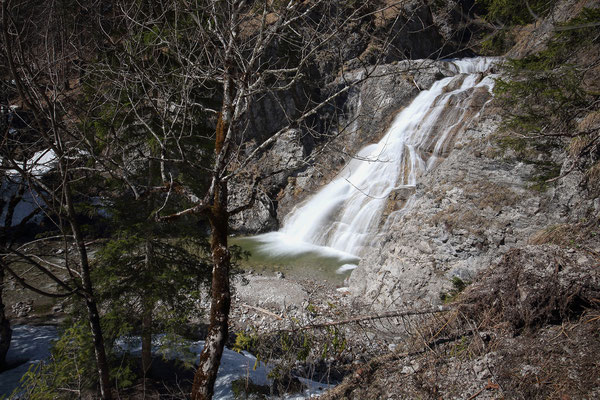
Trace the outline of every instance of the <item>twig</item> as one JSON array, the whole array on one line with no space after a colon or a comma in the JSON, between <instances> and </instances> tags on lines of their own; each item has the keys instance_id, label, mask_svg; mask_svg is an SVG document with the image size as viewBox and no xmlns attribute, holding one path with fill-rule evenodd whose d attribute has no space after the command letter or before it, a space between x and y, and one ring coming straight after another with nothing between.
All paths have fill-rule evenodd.
<instances>
[{"instance_id":1,"label":"twig","mask_svg":"<svg viewBox=\"0 0 600 400\"><path fill-rule=\"evenodd\" d=\"M270 311L263 308L258 307L250 305L245 303L241 303L240 305L247 308L253 309L273 317L279 320L283 320L284 319L280 316Z\"/></svg>"},{"instance_id":2,"label":"twig","mask_svg":"<svg viewBox=\"0 0 600 400\"><path fill-rule=\"evenodd\" d=\"M495 383L490 380L489 379L487 385L474 394L470 397L469 396L468 400L472 400L479 396L483 391L488 390L495 390L499 389L499 385Z\"/></svg>"},{"instance_id":3,"label":"twig","mask_svg":"<svg viewBox=\"0 0 600 400\"><path fill-rule=\"evenodd\" d=\"M311 324L300 329L304 330L324 327L342 325L359 322L369 321L382 319L415 315L421 315L452 311L451 308L444 307L425 310L411 310L393 311L385 313L367 316L360 316L342 320L323 323Z\"/></svg>"}]
</instances>

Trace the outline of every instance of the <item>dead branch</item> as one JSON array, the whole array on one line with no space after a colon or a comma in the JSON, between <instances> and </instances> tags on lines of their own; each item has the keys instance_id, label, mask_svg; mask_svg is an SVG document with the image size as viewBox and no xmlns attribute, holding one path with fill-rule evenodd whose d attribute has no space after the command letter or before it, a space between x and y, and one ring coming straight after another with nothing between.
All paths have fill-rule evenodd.
<instances>
[{"instance_id":1,"label":"dead branch","mask_svg":"<svg viewBox=\"0 0 600 400\"><path fill-rule=\"evenodd\" d=\"M345 325L353 323L365 322L397 317L401 317L417 315L423 315L447 312L452 311L452 308L446 307L440 307L436 308L423 310L400 310L394 311L373 315L355 317L337 321L318 323L313 323L298 329L304 330L321 328L333 326Z\"/></svg>"},{"instance_id":2,"label":"dead branch","mask_svg":"<svg viewBox=\"0 0 600 400\"><path fill-rule=\"evenodd\" d=\"M250 305L245 303L244 303L239 304L243 307L249 308L260 312L275 318L279 320L283 320L284 319L280 316L270 311L260 307Z\"/></svg>"}]
</instances>

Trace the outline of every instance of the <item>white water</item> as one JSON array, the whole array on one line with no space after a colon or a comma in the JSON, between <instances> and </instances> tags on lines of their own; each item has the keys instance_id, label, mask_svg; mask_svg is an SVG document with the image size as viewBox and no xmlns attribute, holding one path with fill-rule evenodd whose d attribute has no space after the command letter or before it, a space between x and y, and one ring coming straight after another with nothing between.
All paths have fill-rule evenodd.
<instances>
[{"instance_id":1,"label":"white water","mask_svg":"<svg viewBox=\"0 0 600 400\"><path fill-rule=\"evenodd\" d=\"M398 114L388 131L379 143L366 146L346 165L333 181L291 212L286 218L280 231L258 236L257 240L262 242L262 251L278 256L317 252L338 258L344 262L356 262L364 246L368 245L377 234L390 193L397 190L414 188L420 176L447 155L454 138L479 112L483 105L473 105L471 94L479 87L490 91L493 85L493 79L482 75L496 60L488 58L453 60L450 67L457 75L436 81L429 90L421 92L408 107ZM346 264L345 269L351 268Z\"/></svg>"}]
</instances>

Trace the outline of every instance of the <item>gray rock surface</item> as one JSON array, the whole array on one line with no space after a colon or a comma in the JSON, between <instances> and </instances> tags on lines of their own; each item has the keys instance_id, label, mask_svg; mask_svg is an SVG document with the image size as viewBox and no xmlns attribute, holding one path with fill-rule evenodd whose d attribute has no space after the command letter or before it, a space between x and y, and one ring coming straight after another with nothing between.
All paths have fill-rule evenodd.
<instances>
[{"instance_id":1,"label":"gray rock surface","mask_svg":"<svg viewBox=\"0 0 600 400\"><path fill-rule=\"evenodd\" d=\"M477 273L487 268L511 248L528 244L535 235L556 224L572 223L598 212L598 203L579 187L582 177L575 172L544 190L534 189L535 166L516 160L510 149L501 147L497 129L499 121L498 111L491 102L477 120L457 138L453 149L445 160L422 177L414 195L409 199L405 208L391 214L374 248L367 252L348 280L352 294L377 308L394 308L440 303L440 294L451 289L451 279L456 276L465 281L472 281ZM564 162L559 154L539 153L540 159L560 163Z\"/></svg>"},{"instance_id":2,"label":"gray rock surface","mask_svg":"<svg viewBox=\"0 0 600 400\"><path fill-rule=\"evenodd\" d=\"M299 309L308 298L308 294L298 283L277 277L246 275L243 280L236 285L236 291L237 299L242 302L254 306L268 308L273 308L276 310L283 310L291 306Z\"/></svg>"},{"instance_id":3,"label":"gray rock surface","mask_svg":"<svg viewBox=\"0 0 600 400\"><path fill-rule=\"evenodd\" d=\"M260 169L262 174L270 176L261 183L261 190L257 196L255 206L241 213L231 217L230 225L233 230L239 233L253 233L278 229L278 222L276 216L276 204L271 197L287 184L289 175L302 166L308 151L302 140L301 134L299 130L290 129L281 136L268 153L261 158L256 167ZM250 200L252 189L251 184L253 179L240 179L231 185L230 202L232 208L245 204Z\"/></svg>"}]
</instances>

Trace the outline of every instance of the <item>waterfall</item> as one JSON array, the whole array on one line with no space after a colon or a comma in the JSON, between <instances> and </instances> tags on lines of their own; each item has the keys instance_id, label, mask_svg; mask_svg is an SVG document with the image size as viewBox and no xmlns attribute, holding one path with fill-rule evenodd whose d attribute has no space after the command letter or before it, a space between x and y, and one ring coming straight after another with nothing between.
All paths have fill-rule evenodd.
<instances>
[{"instance_id":1,"label":"waterfall","mask_svg":"<svg viewBox=\"0 0 600 400\"><path fill-rule=\"evenodd\" d=\"M299 205L287 215L280 231L255 237L262 243L262 250L274 255L291 255L314 251L338 257L346 262L356 262L362 251L377 236L390 195L402 191L412 193L421 175L446 157L455 137L481 110L485 104L474 100L476 90L489 91L493 85L493 78L482 76L496 60L488 58L475 58L449 61L449 68L457 75L436 81L429 90L423 91L413 100L411 104L399 113L382 139L377 143L366 146L343 168L333 180L305 202Z\"/></svg>"}]
</instances>

